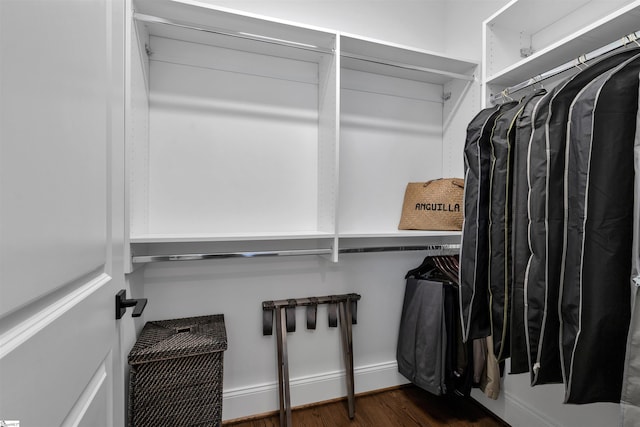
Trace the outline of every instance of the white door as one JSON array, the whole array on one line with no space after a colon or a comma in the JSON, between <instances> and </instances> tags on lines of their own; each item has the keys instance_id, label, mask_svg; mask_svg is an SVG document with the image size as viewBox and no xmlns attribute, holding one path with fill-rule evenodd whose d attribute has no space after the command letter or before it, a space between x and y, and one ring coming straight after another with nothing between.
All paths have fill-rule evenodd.
<instances>
[{"instance_id":1,"label":"white door","mask_svg":"<svg viewBox=\"0 0 640 427\"><path fill-rule=\"evenodd\" d=\"M115 320L114 298L117 291L124 286L123 263L123 132L123 50L124 0L0 0L0 389L0 420L20 421L20 426L107 426L124 424L124 374L119 338L122 322Z\"/></svg>"}]
</instances>

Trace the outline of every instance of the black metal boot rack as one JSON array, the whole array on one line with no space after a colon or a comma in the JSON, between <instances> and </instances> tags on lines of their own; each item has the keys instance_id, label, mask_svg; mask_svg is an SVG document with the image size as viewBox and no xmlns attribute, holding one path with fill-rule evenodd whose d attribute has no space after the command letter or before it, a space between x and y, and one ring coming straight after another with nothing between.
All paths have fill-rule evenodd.
<instances>
[{"instance_id":1,"label":"black metal boot rack","mask_svg":"<svg viewBox=\"0 0 640 427\"><path fill-rule=\"evenodd\" d=\"M272 335L273 325L273 314L275 310L276 324L280 417L280 426L292 427L287 344L287 332L295 332L295 306L306 306L307 329L316 329L317 304L328 304L328 313L329 327L337 327L339 313L344 363L345 363L349 418L353 420L355 413L354 380L352 334L352 324L357 324L357 301L361 298L359 294L349 294L270 301L263 301L263 335Z\"/></svg>"}]
</instances>

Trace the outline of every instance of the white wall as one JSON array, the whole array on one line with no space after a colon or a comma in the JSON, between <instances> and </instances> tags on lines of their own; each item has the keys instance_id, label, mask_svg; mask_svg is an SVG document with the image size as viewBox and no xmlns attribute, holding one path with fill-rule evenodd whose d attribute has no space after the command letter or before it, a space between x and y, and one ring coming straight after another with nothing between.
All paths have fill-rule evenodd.
<instances>
[{"instance_id":1,"label":"white wall","mask_svg":"<svg viewBox=\"0 0 640 427\"><path fill-rule=\"evenodd\" d=\"M148 265L144 273L145 295L149 300L145 313L145 321L222 313L225 317L228 347L224 355L224 390L223 419L230 419L277 410L276 336L262 336L262 301L356 292L362 296L357 312L359 321L353 328L355 379L356 393L401 384L407 381L396 372L395 351L404 291L404 273L421 263L423 256L418 252L400 253L342 255L338 265L318 256L217 260ZM288 334L290 374L293 406L330 399L346 395L339 328L328 328L326 306L318 306L317 330L309 332L306 328L304 307L296 310L297 332Z\"/></svg>"},{"instance_id":2,"label":"white wall","mask_svg":"<svg viewBox=\"0 0 640 427\"><path fill-rule=\"evenodd\" d=\"M482 55L482 22L510 0L446 0L444 14L444 33L445 37L443 53L456 57L477 61L481 61ZM467 125L478 112L481 104L480 93L480 67L476 75L476 82L467 87L464 81L454 81L445 86L445 93L452 93L452 100L445 104L444 131L445 147L443 161L445 176L463 176L463 151ZM456 97L462 97L459 102Z\"/></svg>"},{"instance_id":3,"label":"white wall","mask_svg":"<svg viewBox=\"0 0 640 427\"><path fill-rule=\"evenodd\" d=\"M450 55L463 57L480 61L482 57L482 22L503 6L507 4L510 0L447 0L445 3L445 17L444 21L445 37L444 52Z\"/></svg>"}]
</instances>

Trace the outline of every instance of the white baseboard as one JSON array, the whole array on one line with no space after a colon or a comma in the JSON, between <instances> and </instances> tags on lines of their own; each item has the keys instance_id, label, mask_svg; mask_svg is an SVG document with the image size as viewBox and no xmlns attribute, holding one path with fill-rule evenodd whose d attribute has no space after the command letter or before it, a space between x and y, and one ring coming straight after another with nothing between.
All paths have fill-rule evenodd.
<instances>
[{"instance_id":1,"label":"white baseboard","mask_svg":"<svg viewBox=\"0 0 640 427\"><path fill-rule=\"evenodd\" d=\"M504 421L514 426L527 426L554 427L559 424L551 419L545 414L539 411L530 403L528 404L513 394L501 389L501 394L497 401L487 398L481 390L477 389L473 389L471 395L472 398Z\"/></svg>"},{"instance_id":2,"label":"white baseboard","mask_svg":"<svg viewBox=\"0 0 640 427\"><path fill-rule=\"evenodd\" d=\"M522 425L532 425L554 427L558 424L552 420L545 414L539 411L534 407L531 406L531 404L527 404L516 396L505 391L504 396L507 406L511 408L511 411L520 415L513 418L521 420Z\"/></svg>"},{"instance_id":3,"label":"white baseboard","mask_svg":"<svg viewBox=\"0 0 640 427\"><path fill-rule=\"evenodd\" d=\"M510 379L508 387L502 390L497 401L489 399L478 389L473 389L471 395L474 400L514 427L577 425L590 426L614 425L619 411L618 405L608 404L593 404L591 408L563 405L561 399L563 390L561 385L540 386L540 389L530 390L527 386L524 390L515 386L514 379ZM223 419L227 420L246 417L279 410L277 381L224 390L223 395ZM294 378L290 380L291 402L293 407L347 396L344 371L334 371L307 376ZM396 360L354 368L355 392L360 393L409 383L407 379L398 373ZM557 396L560 400L553 405L548 401L555 402ZM540 394L532 394L536 390Z\"/></svg>"},{"instance_id":4,"label":"white baseboard","mask_svg":"<svg viewBox=\"0 0 640 427\"><path fill-rule=\"evenodd\" d=\"M223 390L223 420L240 418L272 411L279 409L277 382ZM291 403L293 407L347 396L344 370L323 373L290 379ZM354 369L355 392L359 393L408 383L408 380L398 373L396 360L376 364L358 367Z\"/></svg>"}]
</instances>

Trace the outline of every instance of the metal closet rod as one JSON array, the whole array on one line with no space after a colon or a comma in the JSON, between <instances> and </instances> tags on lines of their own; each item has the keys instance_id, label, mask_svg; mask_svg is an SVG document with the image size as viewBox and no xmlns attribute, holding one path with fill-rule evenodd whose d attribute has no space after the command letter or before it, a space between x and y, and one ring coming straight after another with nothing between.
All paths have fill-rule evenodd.
<instances>
[{"instance_id":1,"label":"metal closet rod","mask_svg":"<svg viewBox=\"0 0 640 427\"><path fill-rule=\"evenodd\" d=\"M172 26L202 32L256 41L306 50L330 54L336 51L333 49L323 48L313 45L255 34L246 33L201 26L197 26L177 21L139 13L135 12L132 17L137 21L148 23ZM416 66L399 62L385 61L375 58L349 53L342 52L341 56L353 59L374 63L415 71L426 72L445 76L458 79L471 81L475 80L475 76Z\"/></svg>"},{"instance_id":2,"label":"metal closet rod","mask_svg":"<svg viewBox=\"0 0 640 427\"><path fill-rule=\"evenodd\" d=\"M170 261L186 261L216 259L241 258L267 257L282 256L326 255L333 254L333 249L299 249L297 250L250 251L244 252L228 252L206 253L180 254L154 255L141 255L132 257L132 262L137 264L146 263ZM339 254L358 253L387 252L416 251L435 251L437 255L454 254L460 250L460 244L442 244L438 245L421 245L399 246L366 247L352 248L343 248L338 250Z\"/></svg>"},{"instance_id":3,"label":"metal closet rod","mask_svg":"<svg viewBox=\"0 0 640 427\"><path fill-rule=\"evenodd\" d=\"M635 43L639 45L638 40L640 40L640 30L631 33L607 45L579 57L568 62L513 86L505 88L501 93L490 96L490 101L494 102L500 98L504 98L513 93L569 70L575 67L579 69L583 66L588 66L586 62L608 53L622 47L624 47L631 43Z\"/></svg>"}]
</instances>

